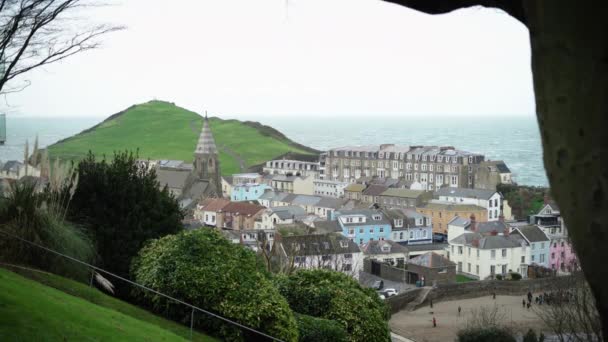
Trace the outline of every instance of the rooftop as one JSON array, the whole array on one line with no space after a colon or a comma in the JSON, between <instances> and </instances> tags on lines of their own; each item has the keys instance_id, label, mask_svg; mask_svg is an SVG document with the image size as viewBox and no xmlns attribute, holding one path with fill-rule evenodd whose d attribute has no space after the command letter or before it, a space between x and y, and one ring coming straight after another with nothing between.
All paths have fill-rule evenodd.
<instances>
[{"instance_id":1,"label":"rooftop","mask_svg":"<svg viewBox=\"0 0 608 342\"><path fill-rule=\"evenodd\" d=\"M445 187L436 191L435 194L437 196L444 196L466 198L482 199L486 200L490 199L497 191L489 190L477 189L461 188Z\"/></svg>"},{"instance_id":2,"label":"rooftop","mask_svg":"<svg viewBox=\"0 0 608 342\"><path fill-rule=\"evenodd\" d=\"M418 208L425 209L437 210L452 211L486 211L486 209L480 206L467 204L456 204L449 202L432 200L428 202L430 203L423 204Z\"/></svg>"},{"instance_id":3,"label":"rooftop","mask_svg":"<svg viewBox=\"0 0 608 342\"><path fill-rule=\"evenodd\" d=\"M535 242L548 241L550 240L546 234L539 227L535 225L526 225L528 226L519 227L515 229L514 233L519 232L527 241L531 242Z\"/></svg>"},{"instance_id":4,"label":"rooftop","mask_svg":"<svg viewBox=\"0 0 608 342\"><path fill-rule=\"evenodd\" d=\"M292 236L286 236L281 238L281 243L287 255L292 256L328 255L333 254L360 253L361 251L358 245L349 239L338 233L333 233L331 234L308 235Z\"/></svg>"},{"instance_id":5,"label":"rooftop","mask_svg":"<svg viewBox=\"0 0 608 342\"><path fill-rule=\"evenodd\" d=\"M408 248L401 245L396 242L388 240L373 240L361 247L362 251L367 255L377 255L399 253L408 253Z\"/></svg>"},{"instance_id":6,"label":"rooftop","mask_svg":"<svg viewBox=\"0 0 608 342\"><path fill-rule=\"evenodd\" d=\"M355 183L348 185L345 189L345 191L358 192L362 192L364 189L365 191L366 186L362 184L356 184Z\"/></svg>"},{"instance_id":7,"label":"rooftop","mask_svg":"<svg viewBox=\"0 0 608 342\"><path fill-rule=\"evenodd\" d=\"M455 266L455 263L444 257L443 256L433 252L427 252L408 260L408 264L413 264L429 268L439 268Z\"/></svg>"},{"instance_id":8,"label":"rooftop","mask_svg":"<svg viewBox=\"0 0 608 342\"><path fill-rule=\"evenodd\" d=\"M380 195L388 189L386 186L380 185L371 185L368 187L363 192L363 194L369 196L378 196Z\"/></svg>"},{"instance_id":9,"label":"rooftop","mask_svg":"<svg viewBox=\"0 0 608 342\"><path fill-rule=\"evenodd\" d=\"M399 188L390 188L381 193L381 196L399 197L402 198L417 198L421 195L425 193L425 191L419 190L414 190Z\"/></svg>"},{"instance_id":10,"label":"rooftop","mask_svg":"<svg viewBox=\"0 0 608 342\"><path fill-rule=\"evenodd\" d=\"M262 206L245 202L230 202L220 210L223 212L231 213L241 215L251 216L256 214L266 208Z\"/></svg>"}]
</instances>

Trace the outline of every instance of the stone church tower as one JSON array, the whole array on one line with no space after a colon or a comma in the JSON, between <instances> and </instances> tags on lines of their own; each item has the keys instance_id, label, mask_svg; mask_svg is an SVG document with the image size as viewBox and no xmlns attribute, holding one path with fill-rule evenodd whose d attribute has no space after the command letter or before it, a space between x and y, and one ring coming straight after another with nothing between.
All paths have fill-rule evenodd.
<instances>
[{"instance_id":1,"label":"stone church tower","mask_svg":"<svg viewBox=\"0 0 608 342\"><path fill-rule=\"evenodd\" d=\"M221 178L218 151L211 131L209 125L207 115L205 115L203 126L194 152L193 173L194 178L199 181L207 182L208 186L205 192L206 195L216 197L221 197Z\"/></svg>"}]
</instances>

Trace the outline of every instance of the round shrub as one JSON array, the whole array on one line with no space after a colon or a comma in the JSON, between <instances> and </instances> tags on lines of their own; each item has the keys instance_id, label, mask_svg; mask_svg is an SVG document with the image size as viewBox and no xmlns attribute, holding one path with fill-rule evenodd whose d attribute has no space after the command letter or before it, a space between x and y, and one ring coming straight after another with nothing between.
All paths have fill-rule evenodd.
<instances>
[{"instance_id":1,"label":"round shrub","mask_svg":"<svg viewBox=\"0 0 608 342\"><path fill-rule=\"evenodd\" d=\"M298 336L296 321L286 301L262 271L254 253L240 245L231 243L213 229L198 229L153 240L140 251L132 266L132 272L137 282L161 292L233 320L285 341L296 341ZM259 340L260 336L235 327L216 318L212 318L201 312L195 312L195 326L226 341ZM175 320L190 323L191 309L148 291L136 291L136 295L155 310Z\"/></svg>"},{"instance_id":2,"label":"round shrub","mask_svg":"<svg viewBox=\"0 0 608 342\"><path fill-rule=\"evenodd\" d=\"M342 325L336 321L300 314L295 314L299 333L299 342L344 342L348 341L348 336Z\"/></svg>"},{"instance_id":3,"label":"round shrub","mask_svg":"<svg viewBox=\"0 0 608 342\"><path fill-rule=\"evenodd\" d=\"M348 335L348 341L390 341L390 332L387 321L390 317L390 310L373 289L363 288L352 278L342 273L328 270L317 269L315 270L300 270L289 276L280 276L276 278L279 290L287 300L291 308L298 313L336 321L345 329Z\"/></svg>"},{"instance_id":4,"label":"round shrub","mask_svg":"<svg viewBox=\"0 0 608 342\"><path fill-rule=\"evenodd\" d=\"M502 280L503 278L503 276L499 274L497 275L496 276L497 281L498 280Z\"/></svg>"},{"instance_id":5,"label":"round shrub","mask_svg":"<svg viewBox=\"0 0 608 342\"><path fill-rule=\"evenodd\" d=\"M517 273L513 272L515 273L511 273L511 279L515 281L521 280L522 278L521 274Z\"/></svg>"}]
</instances>

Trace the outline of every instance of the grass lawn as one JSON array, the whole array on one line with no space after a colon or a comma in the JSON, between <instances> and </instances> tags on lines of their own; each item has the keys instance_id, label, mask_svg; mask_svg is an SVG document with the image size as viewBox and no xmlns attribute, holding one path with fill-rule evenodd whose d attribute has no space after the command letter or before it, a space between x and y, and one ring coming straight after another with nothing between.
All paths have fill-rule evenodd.
<instances>
[{"instance_id":1,"label":"grass lawn","mask_svg":"<svg viewBox=\"0 0 608 342\"><path fill-rule=\"evenodd\" d=\"M0 267L0 334L2 341L78 341L82 340L103 341L189 341L190 333L189 328L164 319L149 312L106 295L95 289L80 283L54 275L42 272L18 269L27 278ZM217 341L205 335L195 331L193 341Z\"/></svg>"},{"instance_id":2,"label":"grass lawn","mask_svg":"<svg viewBox=\"0 0 608 342\"><path fill-rule=\"evenodd\" d=\"M467 277L467 276L459 274L457 274L456 277L456 282L458 283L462 283L474 281L477 281L477 279Z\"/></svg>"},{"instance_id":3,"label":"grass lawn","mask_svg":"<svg viewBox=\"0 0 608 342\"><path fill-rule=\"evenodd\" d=\"M139 157L147 159L171 159L192 161L194 149L202 127L202 117L195 113L166 102L153 101L133 106L122 113L106 121L89 131L84 132L49 146L50 158L58 157L63 160L76 160L81 158L91 150L97 155L111 156L117 150L139 150ZM220 152L220 163L223 175L229 175L240 171L238 160L224 151L223 146L228 147L242 158L248 167L259 164L287 152L311 154L310 150L294 145L290 140L272 136L263 131L236 120L222 120L218 118L210 118L210 126Z\"/></svg>"}]
</instances>

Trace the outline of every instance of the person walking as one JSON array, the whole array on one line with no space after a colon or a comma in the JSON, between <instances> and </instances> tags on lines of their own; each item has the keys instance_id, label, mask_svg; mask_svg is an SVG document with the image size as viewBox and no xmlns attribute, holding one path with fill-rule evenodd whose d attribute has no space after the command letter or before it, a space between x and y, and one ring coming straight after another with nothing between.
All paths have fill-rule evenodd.
<instances>
[{"instance_id":1,"label":"person walking","mask_svg":"<svg viewBox=\"0 0 608 342\"><path fill-rule=\"evenodd\" d=\"M494 291L492 294L494 301L496 298L496 294Z\"/></svg>"},{"instance_id":2,"label":"person walking","mask_svg":"<svg viewBox=\"0 0 608 342\"><path fill-rule=\"evenodd\" d=\"M461 314L461 310L462 310L460 305L459 307L458 305L458 316L462 315Z\"/></svg>"},{"instance_id":3,"label":"person walking","mask_svg":"<svg viewBox=\"0 0 608 342\"><path fill-rule=\"evenodd\" d=\"M525 308L526 306L526 300L524 299L522 299L522 308Z\"/></svg>"},{"instance_id":4,"label":"person walking","mask_svg":"<svg viewBox=\"0 0 608 342\"><path fill-rule=\"evenodd\" d=\"M430 308L433 308L433 301L431 297L430 302Z\"/></svg>"},{"instance_id":5,"label":"person walking","mask_svg":"<svg viewBox=\"0 0 608 342\"><path fill-rule=\"evenodd\" d=\"M433 315L432 324L433 322L433 327L436 327L437 326L436 321L435 315L434 317Z\"/></svg>"}]
</instances>

